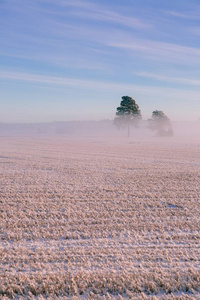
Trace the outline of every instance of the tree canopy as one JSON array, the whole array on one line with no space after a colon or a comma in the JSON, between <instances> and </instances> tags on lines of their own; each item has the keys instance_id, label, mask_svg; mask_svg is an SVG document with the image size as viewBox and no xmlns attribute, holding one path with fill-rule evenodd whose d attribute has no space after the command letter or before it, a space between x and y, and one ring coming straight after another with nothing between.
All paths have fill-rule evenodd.
<instances>
[{"instance_id":1,"label":"tree canopy","mask_svg":"<svg viewBox=\"0 0 200 300\"><path fill-rule=\"evenodd\" d=\"M135 100L128 96L123 96L119 107L117 107L117 109L116 116L114 120L114 124L119 128L123 128L127 127L127 131L128 137L130 134L130 127L131 125L137 127L140 120L142 119L141 112L139 109L139 106L137 105Z\"/></svg>"},{"instance_id":2,"label":"tree canopy","mask_svg":"<svg viewBox=\"0 0 200 300\"><path fill-rule=\"evenodd\" d=\"M171 136L173 135L173 131L171 123L169 118L165 115L163 111L160 111L156 110L152 112L152 115L151 119L148 119L149 124L148 128L152 130L157 132L157 135L162 136Z\"/></svg>"}]
</instances>

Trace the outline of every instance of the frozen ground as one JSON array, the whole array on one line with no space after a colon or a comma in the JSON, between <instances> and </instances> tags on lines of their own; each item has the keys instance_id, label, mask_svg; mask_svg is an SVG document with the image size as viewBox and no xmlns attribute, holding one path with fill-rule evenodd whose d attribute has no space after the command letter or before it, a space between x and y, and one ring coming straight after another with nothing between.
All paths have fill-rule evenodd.
<instances>
[{"instance_id":1,"label":"frozen ground","mask_svg":"<svg viewBox=\"0 0 200 300\"><path fill-rule=\"evenodd\" d=\"M0 299L47 299L186 299L200 299L200 141L180 141L176 139L141 139L136 141L132 138L112 139L76 139L64 137L26 138L0 137Z\"/></svg>"}]
</instances>

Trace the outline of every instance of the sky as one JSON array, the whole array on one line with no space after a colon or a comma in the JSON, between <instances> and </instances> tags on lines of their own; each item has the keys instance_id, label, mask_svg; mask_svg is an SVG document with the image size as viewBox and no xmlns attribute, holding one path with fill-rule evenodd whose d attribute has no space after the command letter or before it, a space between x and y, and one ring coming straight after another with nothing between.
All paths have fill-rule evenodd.
<instances>
[{"instance_id":1,"label":"sky","mask_svg":"<svg viewBox=\"0 0 200 300\"><path fill-rule=\"evenodd\" d=\"M20 123L83 120L93 120L114 119L116 108L120 105L121 97L127 95L135 99L140 108L144 120L150 118L153 110L161 110L172 120L200 120L200 0L89 0L0 0L0 123Z\"/></svg>"}]
</instances>

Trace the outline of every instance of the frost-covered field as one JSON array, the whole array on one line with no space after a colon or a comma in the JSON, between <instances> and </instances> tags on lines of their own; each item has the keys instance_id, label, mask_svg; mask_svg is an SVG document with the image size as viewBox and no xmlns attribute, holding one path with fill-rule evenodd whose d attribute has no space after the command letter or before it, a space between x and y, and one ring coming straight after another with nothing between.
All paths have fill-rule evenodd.
<instances>
[{"instance_id":1,"label":"frost-covered field","mask_svg":"<svg viewBox=\"0 0 200 300\"><path fill-rule=\"evenodd\" d=\"M161 139L136 141L132 138L119 140L85 139L70 139L58 137L40 138L12 138L0 137L0 299L47 299L164 299L200 299L200 142L193 142Z\"/></svg>"}]
</instances>

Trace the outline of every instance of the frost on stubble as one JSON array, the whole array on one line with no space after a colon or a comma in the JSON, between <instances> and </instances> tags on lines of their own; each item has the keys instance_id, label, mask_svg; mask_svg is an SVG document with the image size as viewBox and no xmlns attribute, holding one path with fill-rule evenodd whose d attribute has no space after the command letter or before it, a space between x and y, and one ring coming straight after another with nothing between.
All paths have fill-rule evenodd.
<instances>
[{"instance_id":1,"label":"frost on stubble","mask_svg":"<svg viewBox=\"0 0 200 300\"><path fill-rule=\"evenodd\" d=\"M0 299L20 298L25 299L54 299L58 298L83 299L199 299L200 289L199 239L200 159L199 149L196 144L188 146L180 143L170 144L166 142L134 141L122 142L118 140L95 140L84 141L64 139L35 140L11 138L2 138L0 158L0 239Z\"/></svg>"}]
</instances>

